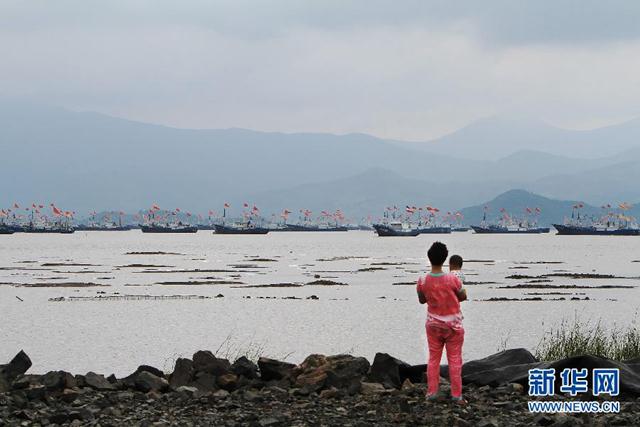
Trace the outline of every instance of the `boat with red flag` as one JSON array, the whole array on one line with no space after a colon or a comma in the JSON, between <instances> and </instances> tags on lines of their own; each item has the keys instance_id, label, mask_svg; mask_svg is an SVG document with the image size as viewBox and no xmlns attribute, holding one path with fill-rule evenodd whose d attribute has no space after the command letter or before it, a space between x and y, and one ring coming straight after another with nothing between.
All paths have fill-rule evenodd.
<instances>
[{"instance_id":1,"label":"boat with red flag","mask_svg":"<svg viewBox=\"0 0 640 427\"><path fill-rule=\"evenodd\" d=\"M139 226L143 233L195 233L199 230L197 227L185 222L181 219L181 210L178 208L174 210L164 210L154 203L147 213L142 215L143 221ZM189 213L185 216L190 217Z\"/></svg>"},{"instance_id":2,"label":"boat with red flag","mask_svg":"<svg viewBox=\"0 0 640 427\"><path fill-rule=\"evenodd\" d=\"M541 208L525 208L525 216L520 218L510 215L505 208L500 208L500 217L496 222L492 223L487 221L487 214L489 207L485 205L482 222L478 225L470 225L476 234L540 234L549 233L551 227L542 227L537 225L537 217L541 212Z\"/></svg>"}]
</instances>

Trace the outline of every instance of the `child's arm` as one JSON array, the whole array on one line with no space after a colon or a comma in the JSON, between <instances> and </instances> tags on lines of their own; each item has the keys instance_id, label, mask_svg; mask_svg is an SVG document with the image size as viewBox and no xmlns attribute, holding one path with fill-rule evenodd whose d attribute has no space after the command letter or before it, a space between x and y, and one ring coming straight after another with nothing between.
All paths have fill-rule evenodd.
<instances>
[{"instance_id":1,"label":"child's arm","mask_svg":"<svg viewBox=\"0 0 640 427\"><path fill-rule=\"evenodd\" d=\"M467 300L468 298L466 290L464 287L461 287L460 290L457 291L456 294L457 297L460 302Z\"/></svg>"},{"instance_id":2,"label":"child's arm","mask_svg":"<svg viewBox=\"0 0 640 427\"><path fill-rule=\"evenodd\" d=\"M457 271L455 273L454 271L454 276L459 280L460 286L458 290L456 291L456 295L459 301L461 302L467 300L467 294L466 290L463 285L464 285L464 276L461 272Z\"/></svg>"},{"instance_id":3,"label":"child's arm","mask_svg":"<svg viewBox=\"0 0 640 427\"><path fill-rule=\"evenodd\" d=\"M422 292L419 289L417 293L418 295L418 299L420 304L425 304L427 302L426 298Z\"/></svg>"},{"instance_id":4,"label":"child's arm","mask_svg":"<svg viewBox=\"0 0 640 427\"><path fill-rule=\"evenodd\" d=\"M423 282L422 284L423 279L421 278L419 278L417 284L417 290L418 300L420 304L425 304L427 301L425 296L422 290Z\"/></svg>"}]
</instances>

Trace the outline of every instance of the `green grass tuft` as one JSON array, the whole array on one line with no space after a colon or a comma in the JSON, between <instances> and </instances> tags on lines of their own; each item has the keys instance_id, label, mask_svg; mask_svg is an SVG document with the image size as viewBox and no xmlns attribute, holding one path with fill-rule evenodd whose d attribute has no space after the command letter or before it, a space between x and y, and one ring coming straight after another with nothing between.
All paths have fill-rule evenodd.
<instances>
[{"instance_id":1,"label":"green grass tuft","mask_svg":"<svg viewBox=\"0 0 640 427\"><path fill-rule=\"evenodd\" d=\"M564 320L557 326L547 331L535 350L535 356L541 361L550 361L580 355L592 355L620 361L640 358L640 332L634 319L629 327L621 328L615 325L611 328L604 328L600 320L594 322L582 320L576 316L572 322Z\"/></svg>"}]
</instances>

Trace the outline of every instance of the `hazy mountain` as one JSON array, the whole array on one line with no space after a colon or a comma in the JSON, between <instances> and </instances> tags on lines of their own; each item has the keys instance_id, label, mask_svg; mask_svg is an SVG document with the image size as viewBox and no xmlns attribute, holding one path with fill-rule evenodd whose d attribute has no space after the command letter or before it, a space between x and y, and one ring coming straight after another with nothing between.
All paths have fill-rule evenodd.
<instances>
[{"instance_id":1,"label":"hazy mountain","mask_svg":"<svg viewBox=\"0 0 640 427\"><path fill-rule=\"evenodd\" d=\"M439 147L439 153L409 148L412 144L385 140L362 134L339 135L306 133L294 134L260 132L240 129L205 130L179 129L116 118L94 113L83 113L0 99L0 156L4 161L0 173L0 206L7 206L15 202L55 202L60 206L79 211L110 209L138 210L156 202L166 208L180 207L202 212L228 201L236 205L245 201L258 203L266 210L279 211L283 208L305 207L316 210L341 208L355 215L374 214L390 204L431 204L447 209L456 209L486 200L511 188L524 188L559 199L578 198L590 201L640 200L637 194L638 169L633 166L640 161L640 148L628 147L625 153L612 152L617 143L603 144L612 154L598 159L578 159L552 152L556 143L548 145L549 153L531 149L535 134L544 141L576 133L537 124L540 128L496 120L473 124L431 146ZM491 159L459 159L465 145L484 146L492 154ZM635 133L633 123L598 130L622 140ZM506 142L495 135L521 135L515 152L495 148ZM577 149L575 156L585 154Z\"/></svg>"},{"instance_id":2,"label":"hazy mountain","mask_svg":"<svg viewBox=\"0 0 640 427\"><path fill-rule=\"evenodd\" d=\"M133 209L155 202L172 205L186 205L201 209L221 204L225 200L271 189L285 188L298 184L350 176L374 167L385 167L398 171L440 175L447 173L453 162L451 158L405 149L367 135L291 134L258 132L239 129L215 130L187 130L134 122L93 113L80 113L23 104L0 104L0 155L5 159L13 159L0 170L2 186L1 202L5 205L16 200L53 200L64 206L72 206L82 209L120 208ZM427 170L423 167L430 162L434 164Z\"/></svg>"},{"instance_id":3,"label":"hazy mountain","mask_svg":"<svg viewBox=\"0 0 640 427\"><path fill-rule=\"evenodd\" d=\"M640 164L636 159L587 171L573 174L554 175L540 179L526 186L530 190L549 197L562 198L568 195L599 205L610 203L629 202L635 200L640 200Z\"/></svg>"},{"instance_id":4,"label":"hazy mountain","mask_svg":"<svg viewBox=\"0 0 640 427\"><path fill-rule=\"evenodd\" d=\"M481 186L475 185L471 187L465 182L446 181L432 182L404 177L394 172L379 167L350 177L329 181L300 185L280 190L255 194L251 199L268 209L275 210L286 208L296 211L300 208L307 208L317 212L324 209L334 210L340 208L357 219L369 215L381 215L385 207L395 205L403 209L406 205L417 206L436 206L444 210L450 210L484 200L505 189L506 184L502 182L483 181Z\"/></svg>"},{"instance_id":5,"label":"hazy mountain","mask_svg":"<svg viewBox=\"0 0 640 427\"><path fill-rule=\"evenodd\" d=\"M492 222L501 216L500 209L504 208L510 215L523 218L526 214L526 208L533 208L537 207L541 209L541 213L537 216L539 225L550 225L555 222L562 221L564 217L571 215L573 206L579 201L557 200L548 198L523 190L510 190L484 203L462 209L461 212L464 216L464 222L468 224L478 224L483 218L485 206L488 208L487 213L487 219ZM582 210L586 215L598 214L601 209L586 204Z\"/></svg>"},{"instance_id":6,"label":"hazy mountain","mask_svg":"<svg viewBox=\"0 0 640 427\"><path fill-rule=\"evenodd\" d=\"M474 122L450 134L429 142L413 143L403 143L402 146L426 150L431 152L445 150L447 154L457 157L471 159L495 159L507 156L522 150L535 150L563 156L578 158L596 158L612 156L622 151L640 147L640 118L623 123L591 130L573 130L561 129L539 121L519 118L491 117Z\"/></svg>"}]
</instances>

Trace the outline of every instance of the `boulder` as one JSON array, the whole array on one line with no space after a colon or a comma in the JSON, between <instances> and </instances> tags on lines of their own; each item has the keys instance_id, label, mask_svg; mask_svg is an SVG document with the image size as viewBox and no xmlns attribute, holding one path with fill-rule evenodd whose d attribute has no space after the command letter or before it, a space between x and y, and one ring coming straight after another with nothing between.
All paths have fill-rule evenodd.
<instances>
[{"instance_id":1,"label":"boulder","mask_svg":"<svg viewBox=\"0 0 640 427\"><path fill-rule=\"evenodd\" d=\"M370 395L377 394L385 392L385 386L379 383L366 382L362 382L361 385L360 392L365 395Z\"/></svg>"},{"instance_id":2,"label":"boulder","mask_svg":"<svg viewBox=\"0 0 640 427\"><path fill-rule=\"evenodd\" d=\"M327 356L328 367L327 374L326 386L330 387L343 388L347 387L353 383L353 382L360 381L366 376L370 369L370 365L367 359L362 357L356 357L348 355Z\"/></svg>"},{"instance_id":3,"label":"boulder","mask_svg":"<svg viewBox=\"0 0 640 427\"><path fill-rule=\"evenodd\" d=\"M496 386L516 383L528 388L528 370L536 368L554 368L557 375L566 368L588 369L589 373L588 378L590 382L592 377L591 371L595 368L617 368L620 372L620 393L636 396L640 396L640 369L637 364L619 362L599 357L588 355L577 356L550 362L539 362L527 351L523 349L514 349L501 352L480 360L468 362L463 367L462 383L483 386ZM559 393L560 381L556 381L557 393ZM441 369L446 375L447 369Z\"/></svg>"},{"instance_id":4,"label":"boulder","mask_svg":"<svg viewBox=\"0 0 640 427\"><path fill-rule=\"evenodd\" d=\"M21 375L11 383L11 389L15 390L26 389L35 386L41 385L42 376L40 375L26 374L28 375Z\"/></svg>"},{"instance_id":5,"label":"boulder","mask_svg":"<svg viewBox=\"0 0 640 427\"><path fill-rule=\"evenodd\" d=\"M25 352L21 350L8 364L0 365L0 392L8 391L12 382L19 376L24 374L32 365L31 360Z\"/></svg>"},{"instance_id":6,"label":"boulder","mask_svg":"<svg viewBox=\"0 0 640 427\"><path fill-rule=\"evenodd\" d=\"M191 383L193 379L195 370L194 369L193 363L190 359L182 358L178 358L176 361L173 373L170 375L169 380L171 387L175 389L182 386L185 386Z\"/></svg>"},{"instance_id":7,"label":"boulder","mask_svg":"<svg viewBox=\"0 0 640 427\"><path fill-rule=\"evenodd\" d=\"M223 389L227 391L234 391L237 387L238 381L238 377L232 373L228 373L230 374L225 374L217 377L216 381L218 386Z\"/></svg>"},{"instance_id":8,"label":"boulder","mask_svg":"<svg viewBox=\"0 0 640 427\"><path fill-rule=\"evenodd\" d=\"M346 355L341 355L327 356L314 354L309 356L299 365L295 369L293 373L295 380L295 385L308 391L312 392L331 387L342 389L348 388L352 383L361 381L365 377L368 372L370 367L369 363L365 358Z\"/></svg>"},{"instance_id":9,"label":"boulder","mask_svg":"<svg viewBox=\"0 0 640 427\"><path fill-rule=\"evenodd\" d=\"M67 372L63 371L50 371L42 376L41 381L44 386L49 390L62 390L66 388L71 388L76 387L77 384L74 376Z\"/></svg>"},{"instance_id":10,"label":"boulder","mask_svg":"<svg viewBox=\"0 0 640 427\"><path fill-rule=\"evenodd\" d=\"M262 357L258 360L258 366L260 371L261 379L264 381L278 380L285 379L290 379L293 375L296 365L289 363L268 358Z\"/></svg>"},{"instance_id":11,"label":"boulder","mask_svg":"<svg viewBox=\"0 0 640 427\"><path fill-rule=\"evenodd\" d=\"M193 356L193 364L195 372L206 372L217 376L226 374L231 372L231 363L226 359L218 358L209 351L198 351Z\"/></svg>"},{"instance_id":12,"label":"boulder","mask_svg":"<svg viewBox=\"0 0 640 427\"><path fill-rule=\"evenodd\" d=\"M181 393L189 396L192 397L198 393L198 389L196 387L188 386L180 386L175 389L176 393Z\"/></svg>"},{"instance_id":13,"label":"boulder","mask_svg":"<svg viewBox=\"0 0 640 427\"><path fill-rule=\"evenodd\" d=\"M595 356L586 355L563 359L548 363L541 364L540 368L555 368L557 374L567 368L588 369L589 389L592 390L591 377L593 368L615 368L619 369L620 393L629 395L640 396L640 372L631 365ZM528 374L513 381L528 386ZM561 382L556 380L556 388L560 386Z\"/></svg>"},{"instance_id":14,"label":"boulder","mask_svg":"<svg viewBox=\"0 0 640 427\"><path fill-rule=\"evenodd\" d=\"M141 365L136 369L135 374L142 372L149 372L158 377L162 378L166 378L166 376L164 372L159 369L149 365Z\"/></svg>"},{"instance_id":15,"label":"boulder","mask_svg":"<svg viewBox=\"0 0 640 427\"><path fill-rule=\"evenodd\" d=\"M195 381L190 384L190 385L195 387L199 390L203 392L209 392L213 391L217 389L216 384L216 377L212 374L205 372L200 372L196 374Z\"/></svg>"},{"instance_id":16,"label":"boulder","mask_svg":"<svg viewBox=\"0 0 640 427\"><path fill-rule=\"evenodd\" d=\"M465 377L471 375L484 371L492 370L514 365L534 364L539 361L529 351L523 348L516 348L502 351L484 358L467 362L463 364L462 370L463 384L465 381ZM441 366L440 375L448 378L448 366Z\"/></svg>"},{"instance_id":17,"label":"boulder","mask_svg":"<svg viewBox=\"0 0 640 427\"><path fill-rule=\"evenodd\" d=\"M160 378L164 378L165 374L160 370L151 366L147 365L140 365L133 373L126 377L121 380L122 384L127 388L133 389L137 388L136 381L139 375L144 372L147 372L155 376Z\"/></svg>"},{"instance_id":18,"label":"boulder","mask_svg":"<svg viewBox=\"0 0 640 427\"><path fill-rule=\"evenodd\" d=\"M166 379L157 376L147 371L142 371L136 375L135 380L135 388L138 390L146 393L152 391L162 392L168 389L169 385Z\"/></svg>"},{"instance_id":19,"label":"boulder","mask_svg":"<svg viewBox=\"0 0 640 427\"><path fill-rule=\"evenodd\" d=\"M382 384L386 387L393 388L400 388L405 379L409 378L413 382L422 382L415 379L417 369L408 364L385 353L376 353L369 375L368 381ZM421 374L424 378L424 368Z\"/></svg>"},{"instance_id":20,"label":"boulder","mask_svg":"<svg viewBox=\"0 0 640 427\"><path fill-rule=\"evenodd\" d=\"M114 385L107 380L103 375L97 374L93 372L88 372L84 377L84 381L87 386L97 390L113 390L115 389Z\"/></svg>"},{"instance_id":21,"label":"boulder","mask_svg":"<svg viewBox=\"0 0 640 427\"><path fill-rule=\"evenodd\" d=\"M463 384L472 384L480 386L489 385L487 386L496 387L505 384L521 381L524 377L528 377L528 370L538 367L542 364L539 363L533 363L529 364L522 364L499 367L483 371L471 373L472 374L463 375Z\"/></svg>"},{"instance_id":22,"label":"boulder","mask_svg":"<svg viewBox=\"0 0 640 427\"><path fill-rule=\"evenodd\" d=\"M244 356L242 356L233 363L231 367L231 371L238 376L244 377L248 379L254 379L258 378L258 366L254 363Z\"/></svg>"}]
</instances>

